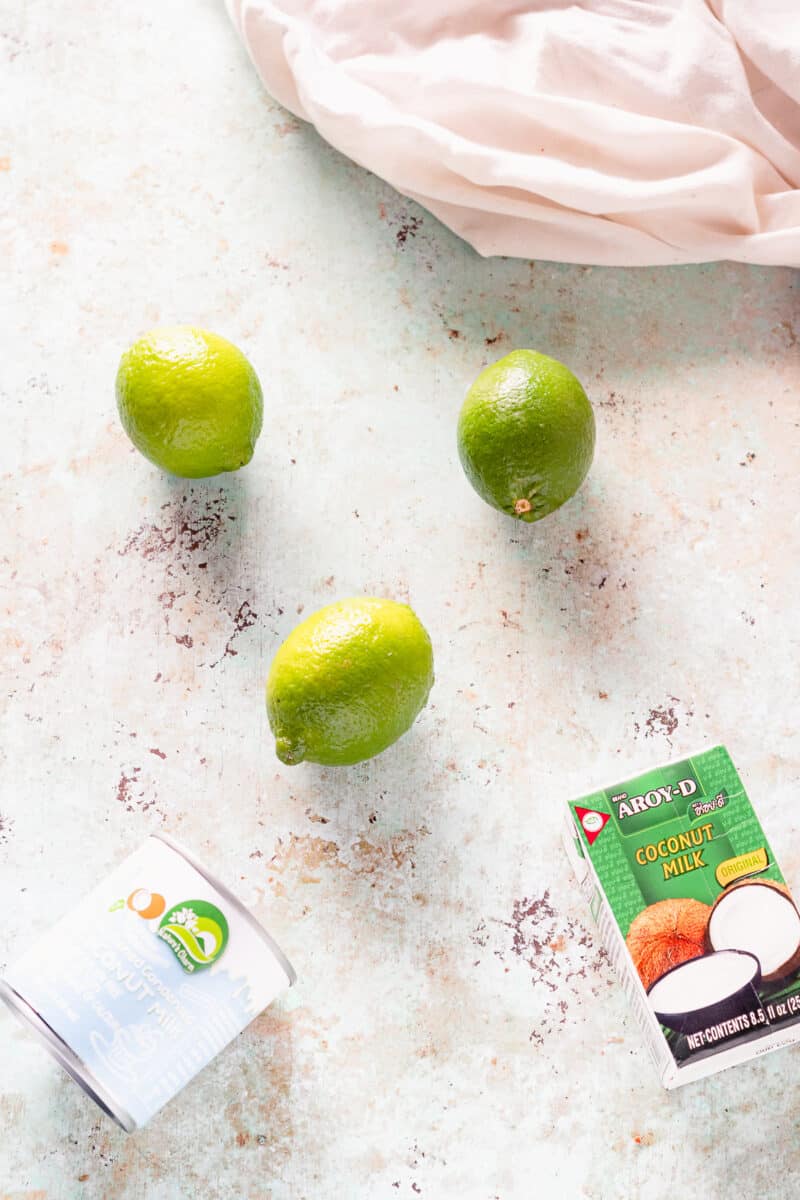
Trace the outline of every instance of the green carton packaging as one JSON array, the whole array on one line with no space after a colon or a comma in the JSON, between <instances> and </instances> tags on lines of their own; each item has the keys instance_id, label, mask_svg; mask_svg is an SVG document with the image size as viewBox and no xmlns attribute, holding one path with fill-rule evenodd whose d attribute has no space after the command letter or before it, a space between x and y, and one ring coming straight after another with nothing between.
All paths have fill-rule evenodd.
<instances>
[{"instance_id":1,"label":"green carton packaging","mask_svg":"<svg viewBox=\"0 0 800 1200\"><path fill-rule=\"evenodd\" d=\"M657 768L568 803L564 844L605 946L622 979L663 1084L670 1089L800 1040L800 916L768 841L726 748L720 746Z\"/></svg>"}]
</instances>

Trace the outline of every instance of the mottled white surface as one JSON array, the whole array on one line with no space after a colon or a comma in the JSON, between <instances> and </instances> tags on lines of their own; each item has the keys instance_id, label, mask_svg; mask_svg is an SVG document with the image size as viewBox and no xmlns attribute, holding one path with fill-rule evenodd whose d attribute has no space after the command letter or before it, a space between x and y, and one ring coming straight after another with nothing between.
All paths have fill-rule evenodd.
<instances>
[{"instance_id":1,"label":"mottled white surface","mask_svg":"<svg viewBox=\"0 0 800 1200\"><path fill-rule=\"evenodd\" d=\"M800 372L798 278L788 271L726 266L630 271L481 260L416 207L341 158L264 96L220 7L209 0L111 7L89 0L65 7L3 3L0 8L3 102L0 128L2 475L0 871L0 967L153 828L171 829L252 903L296 964L301 981L140 1135L119 1132L8 1015L0 1015L0 1196L23 1200L247 1200L579 1197L660 1200L667 1194L791 1198L800 1190L795 1050L671 1094L662 1093L573 888L558 842L561 798L716 739L729 743L791 880L800 885L798 778L797 474ZM347 771L280 766L269 741L261 691L272 652L303 611L356 591L409 598L432 633L438 669L431 704L410 735L376 761ZM462 477L453 440L462 392L485 362L520 344L563 357L586 383L599 417L598 459L581 496L539 527L518 526L482 505ZM252 464L237 476L187 485L161 475L131 448L116 423L112 382L121 349L147 326L180 320L210 326L241 344L261 373L267 401L266 427Z\"/></svg>"}]
</instances>

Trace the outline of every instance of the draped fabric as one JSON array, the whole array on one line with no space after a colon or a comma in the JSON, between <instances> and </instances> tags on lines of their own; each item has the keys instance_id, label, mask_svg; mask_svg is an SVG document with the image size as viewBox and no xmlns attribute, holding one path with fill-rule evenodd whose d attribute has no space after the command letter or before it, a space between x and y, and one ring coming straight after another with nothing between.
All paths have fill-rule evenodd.
<instances>
[{"instance_id":1,"label":"draped fabric","mask_svg":"<svg viewBox=\"0 0 800 1200\"><path fill-rule=\"evenodd\" d=\"M596 264L641 265L729 259L800 267L800 3L790 0L497 0L227 0L232 18L268 91L296 115L312 123L332 145L418 201L485 255L497 254Z\"/></svg>"}]
</instances>

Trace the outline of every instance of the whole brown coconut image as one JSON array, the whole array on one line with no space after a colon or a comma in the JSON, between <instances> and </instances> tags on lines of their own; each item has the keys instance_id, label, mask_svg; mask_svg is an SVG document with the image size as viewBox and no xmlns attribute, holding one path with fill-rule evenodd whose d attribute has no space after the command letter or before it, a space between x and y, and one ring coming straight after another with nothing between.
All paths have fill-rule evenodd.
<instances>
[{"instance_id":1,"label":"whole brown coconut image","mask_svg":"<svg viewBox=\"0 0 800 1200\"><path fill-rule=\"evenodd\" d=\"M626 943L646 991L671 968L705 954L706 932L711 906L687 897L657 901L639 913L629 927Z\"/></svg>"}]
</instances>

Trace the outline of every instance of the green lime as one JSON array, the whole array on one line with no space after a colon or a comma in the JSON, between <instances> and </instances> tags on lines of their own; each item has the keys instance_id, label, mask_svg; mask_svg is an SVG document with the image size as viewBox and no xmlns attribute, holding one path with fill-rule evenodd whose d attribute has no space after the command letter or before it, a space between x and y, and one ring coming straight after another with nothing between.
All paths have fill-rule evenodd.
<instances>
[{"instance_id":1,"label":"green lime","mask_svg":"<svg viewBox=\"0 0 800 1200\"><path fill-rule=\"evenodd\" d=\"M267 709L270 725L275 736L277 757L289 765L306 760L329 765L349 765L378 755L408 730L427 701L434 680L432 647L427 633L409 605L370 597L345 599L317 611L295 628L279 648L271 666L266 687Z\"/></svg>"},{"instance_id":2,"label":"green lime","mask_svg":"<svg viewBox=\"0 0 800 1200\"><path fill-rule=\"evenodd\" d=\"M517 350L482 371L470 388L461 410L458 426L458 451L465 472L474 489L487 503L509 515L528 522L539 520L564 504L579 489L592 463L595 441L595 422L592 407L581 384L564 364L533 350Z\"/></svg>"},{"instance_id":3,"label":"green lime","mask_svg":"<svg viewBox=\"0 0 800 1200\"><path fill-rule=\"evenodd\" d=\"M121 358L116 380L117 405L124 430L141 453L156 465L176 475L191 478L205 477L236 470L250 461L262 426L263 403L261 386L253 367L237 347L219 335L190 326L179 326L152 330L131 345Z\"/></svg>"}]
</instances>

